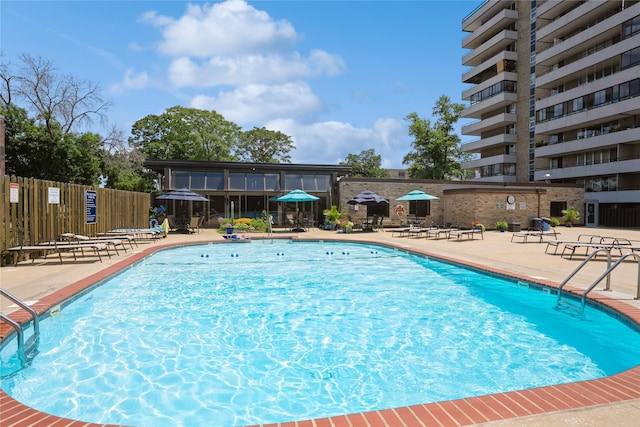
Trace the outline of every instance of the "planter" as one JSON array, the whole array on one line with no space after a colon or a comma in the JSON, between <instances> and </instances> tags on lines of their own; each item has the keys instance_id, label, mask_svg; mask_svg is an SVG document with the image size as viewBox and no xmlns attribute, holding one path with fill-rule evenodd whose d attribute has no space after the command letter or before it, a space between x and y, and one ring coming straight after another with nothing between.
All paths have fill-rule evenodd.
<instances>
[{"instance_id":1,"label":"planter","mask_svg":"<svg viewBox=\"0 0 640 427\"><path fill-rule=\"evenodd\" d=\"M226 229L226 233L229 234L233 234L234 232L234 227L227 227Z\"/></svg>"}]
</instances>

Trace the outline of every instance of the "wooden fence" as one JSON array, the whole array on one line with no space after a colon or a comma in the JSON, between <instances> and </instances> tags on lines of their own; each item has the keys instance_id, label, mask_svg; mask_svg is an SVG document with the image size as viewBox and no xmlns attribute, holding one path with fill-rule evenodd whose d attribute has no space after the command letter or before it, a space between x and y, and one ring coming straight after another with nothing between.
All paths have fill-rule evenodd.
<instances>
[{"instance_id":1,"label":"wooden fence","mask_svg":"<svg viewBox=\"0 0 640 427\"><path fill-rule=\"evenodd\" d=\"M61 233L72 233L92 236L112 229L125 227L140 228L147 228L149 223L150 194L41 180L16 177L0 176L0 209L2 213L0 236L2 247L2 265L10 259L6 255L6 248L37 243L57 238Z\"/></svg>"}]
</instances>

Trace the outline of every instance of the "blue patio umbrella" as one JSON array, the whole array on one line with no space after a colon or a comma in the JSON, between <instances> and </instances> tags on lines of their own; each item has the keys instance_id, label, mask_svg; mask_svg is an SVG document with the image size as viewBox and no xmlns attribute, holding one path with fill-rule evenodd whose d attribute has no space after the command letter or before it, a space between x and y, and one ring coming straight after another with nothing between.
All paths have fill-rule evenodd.
<instances>
[{"instance_id":1,"label":"blue patio umbrella","mask_svg":"<svg viewBox=\"0 0 640 427\"><path fill-rule=\"evenodd\" d=\"M401 197L396 199L396 200L401 201L405 201L426 200L439 200L439 198L435 196L428 194L423 191L419 190L414 190Z\"/></svg>"},{"instance_id":2,"label":"blue patio umbrella","mask_svg":"<svg viewBox=\"0 0 640 427\"><path fill-rule=\"evenodd\" d=\"M365 190L352 198L346 203L353 205L359 204L362 205L372 205L387 204L390 202L384 198L369 190Z\"/></svg>"},{"instance_id":3,"label":"blue patio umbrella","mask_svg":"<svg viewBox=\"0 0 640 427\"><path fill-rule=\"evenodd\" d=\"M208 199L194 192L193 192L186 188L181 188L162 195L156 197L156 199L165 200L172 200L195 201L208 202Z\"/></svg>"},{"instance_id":4,"label":"blue patio umbrella","mask_svg":"<svg viewBox=\"0 0 640 427\"><path fill-rule=\"evenodd\" d=\"M276 200L280 202L296 202L296 213L298 211L297 202L309 202L319 200L319 197L314 196L309 194L304 191L299 189L296 189L284 195L277 198ZM297 227L294 228L294 231L304 231L304 228L297 224ZM296 223L298 220L296 217Z\"/></svg>"}]
</instances>

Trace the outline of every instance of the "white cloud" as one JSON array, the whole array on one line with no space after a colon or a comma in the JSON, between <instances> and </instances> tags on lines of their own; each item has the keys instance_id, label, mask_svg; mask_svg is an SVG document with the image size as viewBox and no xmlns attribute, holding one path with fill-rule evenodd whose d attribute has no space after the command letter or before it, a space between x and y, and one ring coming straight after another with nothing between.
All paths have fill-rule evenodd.
<instances>
[{"instance_id":1,"label":"white cloud","mask_svg":"<svg viewBox=\"0 0 640 427\"><path fill-rule=\"evenodd\" d=\"M176 87L213 87L221 85L271 84L310 78L325 74L334 75L343 72L346 68L344 61L338 56L319 50L313 50L308 58L303 57L296 52L286 56L261 54L252 55L216 56L204 61L199 62L187 57L181 57L173 60L169 67L169 79Z\"/></svg>"},{"instance_id":2,"label":"white cloud","mask_svg":"<svg viewBox=\"0 0 640 427\"><path fill-rule=\"evenodd\" d=\"M129 90L140 90L145 88L150 82L150 78L146 72L134 73L132 69L127 69L123 78L121 82L114 84L110 87L110 92L116 95L121 95L125 93Z\"/></svg>"},{"instance_id":3,"label":"white cloud","mask_svg":"<svg viewBox=\"0 0 640 427\"><path fill-rule=\"evenodd\" d=\"M410 149L410 142L406 127L402 121L394 119L382 119L377 121L372 128L357 128L348 123L333 121L321 122L308 125L303 125L293 120L288 119L284 120L274 120L265 125L268 129L280 131L291 136L297 149L291 154L293 163L322 164L336 164L345 160L348 154L360 154L363 150L374 149L376 154L381 156L383 168L403 168L402 159Z\"/></svg>"},{"instance_id":4,"label":"white cloud","mask_svg":"<svg viewBox=\"0 0 640 427\"><path fill-rule=\"evenodd\" d=\"M297 38L295 30L291 24L285 20L274 21L265 11L260 11L249 5L243 0L229 0L221 3L197 5L189 4L185 14L178 19L159 15L155 12L148 12L140 19L162 30L163 39L159 44L159 51L168 56L191 56L204 58L215 55L236 55L240 53L274 52L284 49L291 49Z\"/></svg>"},{"instance_id":5,"label":"white cloud","mask_svg":"<svg viewBox=\"0 0 640 427\"><path fill-rule=\"evenodd\" d=\"M239 124L254 123L252 122L262 123L274 118L285 117L293 118L297 120L307 120L322 108L322 103L307 84L302 82L294 82L279 85L270 86L266 85L250 85L242 86L230 91L224 91L215 96L200 95L193 98L190 106L198 109L214 110L223 115L226 119Z\"/></svg>"}]
</instances>

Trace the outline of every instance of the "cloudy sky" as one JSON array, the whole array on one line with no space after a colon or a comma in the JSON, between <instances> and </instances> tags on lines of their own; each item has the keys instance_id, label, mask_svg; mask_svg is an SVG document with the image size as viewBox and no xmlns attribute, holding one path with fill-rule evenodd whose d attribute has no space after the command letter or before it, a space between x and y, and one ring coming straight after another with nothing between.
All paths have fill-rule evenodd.
<instances>
[{"instance_id":1,"label":"cloudy sky","mask_svg":"<svg viewBox=\"0 0 640 427\"><path fill-rule=\"evenodd\" d=\"M256 126L280 131L292 137L296 147L291 157L294 163L335 164L372 147L382 158L384 168L401 168L404 155L411 149L406 116L414 112L427 119L438 97L445 94L455 102L461 102L462 84L462 19L482 2L461 0L367 1L259 1L229 0L220 2L144 1L57 1L3 0L0 4L0 46L4 63L17 63L18 55L26 53L52 61L60 73L100 83L105 98L115 103L109 114L111 121L128 134L134 121L150 114L158 114L175 105L213 110L248 130Z\"/></svg>"}]
</instances>

